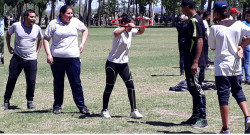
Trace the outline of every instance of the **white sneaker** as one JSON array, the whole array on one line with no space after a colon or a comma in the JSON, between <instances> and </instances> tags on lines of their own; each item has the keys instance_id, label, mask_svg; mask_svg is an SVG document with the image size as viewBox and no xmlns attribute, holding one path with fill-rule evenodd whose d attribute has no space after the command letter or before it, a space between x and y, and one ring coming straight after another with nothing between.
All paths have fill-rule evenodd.
<instances>
[{"instance_id":1,"label":"white sneaker","mask_svg":"<svg viewBox=\"0 0 250 135\"><path fill-rule=\"evenodd\" d=\"M139 119L143 118L143 115L139 113L138 109L134 109L130 114L131 119L132 118Z\"/></svg>"},{"instance_id":2,"label":"white sneaker","mask_svg":"<svg viewBox=\"0 0 250 135\"><path fill-rule=\"evenodd\" d=\"M105 109L101 111L100 115L105 118L111 118L111 117L108 110L106 109Z\"/></svg>"}]
</instances>

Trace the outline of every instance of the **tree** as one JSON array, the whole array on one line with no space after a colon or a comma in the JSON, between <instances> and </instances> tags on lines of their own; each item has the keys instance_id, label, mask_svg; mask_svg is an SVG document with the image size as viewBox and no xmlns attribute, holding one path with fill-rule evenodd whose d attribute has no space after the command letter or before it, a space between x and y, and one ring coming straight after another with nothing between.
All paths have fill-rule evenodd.
<instances>
[{"instance_id":1,"label":"tree","mask_svg":"<svg viewBox=\"0 0 250 135\"><path fill-rule=\"evenodd\" d=\"M34 4L36 4L38 8L39 22L39 27L41 25L41 21L43 13L45 10L47 6L47 2L48 4L49 0L34 0Z\"/></svg>"},{"instance_id":2,"label":"tree","mask_svg":"<svg viewBox=\"0 0 250 135\"><path fill-rule=\"evenodd\" d=\"M75 4L79 1L77 0L64 0L66 5L75 6ZM80 1L81 1L82 0L80 0Z\"/></svg>"},{"instance_id":3,"label":"tree","mask_svg":"<svg viewBox=\"0 0 250 135\"><path fill-rule=\"evenodd\" d=\"M88 0L88 21L87 26L90 26L91 22L91 14L92 6L91 5L93 0Z\"/></svg>"}]
</instances>

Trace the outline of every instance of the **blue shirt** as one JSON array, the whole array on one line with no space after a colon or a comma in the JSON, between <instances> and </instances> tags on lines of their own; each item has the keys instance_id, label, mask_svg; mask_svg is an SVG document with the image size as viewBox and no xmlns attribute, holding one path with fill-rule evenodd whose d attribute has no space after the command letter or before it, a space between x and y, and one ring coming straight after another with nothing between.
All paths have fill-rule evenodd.
<instances>
[{"instance_id":1,"label":"blue shirt","mask_svg":"<svg viewBox=\"0 0 250 135\"><path fill-rule=\"evenodd\" d=\"M249 22L246 20L244 20L243 23L247 25L249 28L250 26L250 22ZM250 45L248 45L243 49L246 51L250 51ZM249 36L248 38L250 38Z\"/></svg>"}]
</instances>

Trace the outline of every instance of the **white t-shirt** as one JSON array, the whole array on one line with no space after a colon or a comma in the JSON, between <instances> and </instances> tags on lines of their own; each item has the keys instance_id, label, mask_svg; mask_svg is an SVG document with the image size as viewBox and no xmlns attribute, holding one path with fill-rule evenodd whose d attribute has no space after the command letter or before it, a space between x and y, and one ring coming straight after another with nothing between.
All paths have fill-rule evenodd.
<instances>
[{"instance_id":1,"label":"white t-shirt","mask_svg":"<svg viewBox=\"0 0 250 135\"><path fill-rule=\"evenodd\" d=\"M236 21L235 23L228 27L227 26L219 25L213 25L210 30L210 34L208 39L208 43L211 49L215 49L216 54L214 63L215 65L215 76L236 76L241 74L242 70L241 64L241 60L238 56L237 53L238 49L237 48L243 36L245 36L249 37L250 35L250 28L240 21Z\"/></svg>"},{"instance_id":2,"label":"white t-shirt","mask_svg":"<svg viewBox=\"0 0 250 135\"><path fill-rule=\"evenodd\" d=\"M15 54L16 54L20 57L26 60L36 60L37 58L37 44L36 40L38 39L42 39L43 37L41 28L37 25L35 24L31 27L26 27L24 24L24 22L15 22L8 31L8 34L11 35L14 33L15 33L14 50Z\"/></svg>"},{"instance_id":3,"label":"white t-shirt","mask_svg":"<svg viewBox=\"0 0 250 135\"><path fill-rule=\"evenodd\" d=\"M86 27L83 22L74 17L70 20L70 23L66 24L62 23L58 16L58 18L51 21L46 29L44 38L52 38L52 42L51 49L52 56L57 57L69 58L80 57L80 51L78 43L78 31L82 31L86 29Z\"/></svg>"},{"instance_id":4,"label":"white t-shirt","mask_svg":"<svg viewBox=\"0 0 250 135\"><path fill-rule=\"evenodd\" d=\"M207 21L205 20L203 20L203 23L206 30L207 35L209 35L210 31L210 29Z\"/></svg>"},{"instance_id":5,"label":"white t-shirt","mask_svg":"<svg viewBox=\"0 0 250 135\"><path fill-rule=\"evenodd\" d=\"M114 32L120 28L120 26L113 31L113 44L112 49L109 54L108 59L110 61L116 63L128 63L129 60L128 55L130 47L131 47L132 37L134 37L138 31L139 30L134 28L129 32L124 31L120 36L116 37L114 36Z\"/></svg>"}]
</instances>

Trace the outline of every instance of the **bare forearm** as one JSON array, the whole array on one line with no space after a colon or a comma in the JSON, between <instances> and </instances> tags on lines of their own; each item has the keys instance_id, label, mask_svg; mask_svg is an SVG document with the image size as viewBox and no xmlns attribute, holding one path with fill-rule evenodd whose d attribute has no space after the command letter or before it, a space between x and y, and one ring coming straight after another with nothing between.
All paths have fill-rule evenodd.
<instances>
[{"instance_id":1,"label":"bare forearm","mask_svg":"<svg viewBox=\"0 0 250 135\"><path fill-rule=\"evenodd\" d=\"M203 46L203 40L204 39L200 38L197 40L196 53L193 63L198 63L202 50Z\"/></svg>"},{"instance_id":2,"label":"bare forearm","mask_svg":"<svg viewBox=\"0 0 250 135\"><path fill-rule=\"evenodd\" d=\"M120 36L122 32L126 31L125 30L125 27L120 27L119 29L114 32L115 37Z\"/></svg>"},{"instance_id":3,"label":"bare forearm","mask_svg":"<svg viewBox=\"0 0 250 135\"><path fill-rule=\"evenodd\" d=\"M11 37L8 33L7 31L6 33L6 37L7 47L10 48L11 47L10 44Z\"/></svg>"},{"instance_id":4,"label":"bare forearm","mask_svg":"<svg viewBox=\"0 0 250 135\"><path fill-rule=\"evenodd\" d=\"M44 46L47 56L51 56L50 48L49 45L49 41L46 39L44 39L43 42L44 42Z\"/></svg>"},{"instance_id":5,"label":"bare forearm","mask_svg":"<svg viewBox=\"0 0 250 135\"><path fill-rule=\"evenodd\" d=\"M246 38L244 42L243 42L238 46L242 46L240 47L244 48L248 45L250 44L250 38Z\"/></svg>"},{"instance_id":6,"label":"bare forearm","mask_svg":"<svg viewBox=\"0 0 250 135\"><path fill-rule=\"evenodd\" d=\"M38 39L37 46L37 53L39 53L43 43L43 39Z\"/></svg>"},{"instance_id":7,"label":"bare forearm","mask_svg":"<svg viewBox=\"0 0 250 135\"><path fill-rule=\"evenodd\" d=\"M81 44L85 45L84 44L86 43L88 35L88 29L84 30L86 31L83 31L82 35L82 39Z\"/></svg>"}]
</instances>

